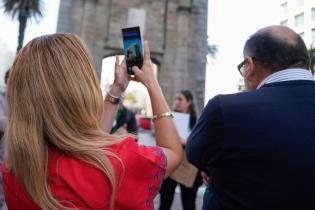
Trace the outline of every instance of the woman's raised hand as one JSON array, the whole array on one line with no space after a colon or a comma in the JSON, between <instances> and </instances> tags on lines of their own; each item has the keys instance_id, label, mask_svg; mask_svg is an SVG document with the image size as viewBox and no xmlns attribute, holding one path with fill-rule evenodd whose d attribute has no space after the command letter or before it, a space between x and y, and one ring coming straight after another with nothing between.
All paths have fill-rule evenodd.
<instances>
[{"instance_id":1,"label":"woman's raised hand","mask_svg":"<svg viewBox=\"0 0 315 210\"><path fill-rule=\"evenodd\" d=\"M154 73L152 64L150 56L150 52L149 45L147 40L145 40L144 43L144 54L143 65L141 69L140 69L136 66L135 65L132 69L135 75L135 77L131 79L138 82L140 82L148 89L155 86L155 85L159 85L158 84L156 77Z\"/></svg>"},{"instance_id":2,"label":"woman's raised hand","mask_svg":"<svg viewBox=\"0 0 315 210\"><path fill-rule=\"evenodd\" d=\"M173 119L169 117L164 117L154 121L155 129L156 143L164 152L167 158L167 165L166 174L168 175L179 165L182 160L183 156L183 151L178 132ZM149 46L147 40L144 43L144 59L142 68L140 69L137 67L133 67L133 69L135 76L133 80L140 82L146 87L150 96L152 106L152 110L154 115L158 115L168 113L171 111L163 95L163 93L154 74L152 63L151 63Z\"/></svg>"}]
</instances>

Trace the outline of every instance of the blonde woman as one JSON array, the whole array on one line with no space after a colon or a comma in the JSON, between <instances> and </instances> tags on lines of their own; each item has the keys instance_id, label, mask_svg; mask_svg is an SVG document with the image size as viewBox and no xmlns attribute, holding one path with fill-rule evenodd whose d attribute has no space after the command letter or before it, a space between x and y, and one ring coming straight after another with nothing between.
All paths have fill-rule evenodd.
<instances>
[{"instance_id":1,"label":"blonde woman","mask_svg":"<svg viewBox=\"0 0 315 210\"><path fill-rule=\"evenodd\" d=\"M126 73L126 66L124 62L120 65L117 57L115 67L115 80L111 89L103 102L99 85L91 59L85 47L77 36L69 34L55 34L36 38L29 42L18 54L12 67L7 90L8 112L8 122L5 134L5 163L2 167L5 197L9 209L46 209L105 209L126 210L153 209L153 200L165 175L169 174L175 169L182 159L182 149L178 135L168 107L158 83L153 74L148 43L144 42L144 63L142 69L134 68L135 80L142 83L148 90L152 102L155 122L157 147L149 148L137 145L132 136L114 136L109 134L116 112L119 106L119 101L129 82Z\"/></svg>"}]
</instances>

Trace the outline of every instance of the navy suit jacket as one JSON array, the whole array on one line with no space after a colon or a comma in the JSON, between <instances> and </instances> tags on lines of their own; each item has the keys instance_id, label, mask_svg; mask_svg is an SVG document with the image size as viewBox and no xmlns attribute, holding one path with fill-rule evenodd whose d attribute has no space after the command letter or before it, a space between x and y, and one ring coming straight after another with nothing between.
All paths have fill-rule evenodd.
<instances>
[{"instance_id":1,"label":"navy suit jacket","mask_svg":"<svg viewBox=\"0 0 315 210\"><path fill-rule=\"evenodd\" d=\"M204 109L188 140L186 148L188 160L202 170L207 170L211 177L209 188L213 193L204 204L204 209L213 210L235 209L240 210L246 209L257 210L290 210L315 209L315 81L297 80L296 81L278 82L265 85L256 91L225 95L219 95L210 100Z\"/></svg>"}]
</instances>

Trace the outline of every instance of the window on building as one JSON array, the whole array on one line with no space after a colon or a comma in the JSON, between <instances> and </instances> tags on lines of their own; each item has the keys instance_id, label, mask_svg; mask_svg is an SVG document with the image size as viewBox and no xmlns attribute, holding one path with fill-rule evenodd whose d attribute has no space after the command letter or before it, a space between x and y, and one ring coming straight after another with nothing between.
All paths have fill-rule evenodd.
<instances>
[{"instance_id":1,"label":"window on building","mask_svg":"<svg viewBox=\"0 0 315 210\"><path fill-rule=\"evenodd\" d=\"M285 2L281 4L282 13L283 15L287 15L288 13L288 2Z\"/></svg>"},{"instance_id":2,"label":"window on building","mask_svg":"<svg viewBox=\"0 0 315 210\"><path fill-rule=\"evenodd\" d=\"M311 9L312 20L314 23L315 20L315 7Z\"/></svg>"},{"instance_id":3,"label":"window on building","mask_svg":"<svg viewBox=\"0 0 315 210\"><path fill-rule=\"evenodd\" d=\"M302 33L299 33L300 37L304 40L304 32L300 32Z\"/></svg>"},{"instance_id":4,"label":"window on building","mask_svg":"<svg viewBox=\"0 0 315 210\"><path fill-rule=\"evenodd\" d=\"M280 23L280 24L284 26L288 26L288 20L285 20Z\"/></svg>"},{"instance_id":5,"label":"window on building","mask_svg":"<svg viewBox=\"0 0 315 210\"><path fill-rule=\"evenodd\" d=\"M312 31L312 45L315 45L315 28L313 28Z\"/></svg>"},{"instance_id":6,"label":"window on building","mask_svg":"<svg viewBox=\"0 0 315 210\"><path fill-rule=\"evenodd\" d=\"M301 13L295 16L295 27L299 27L304 25L304 13Z\"/></svg>"}]
</instances>

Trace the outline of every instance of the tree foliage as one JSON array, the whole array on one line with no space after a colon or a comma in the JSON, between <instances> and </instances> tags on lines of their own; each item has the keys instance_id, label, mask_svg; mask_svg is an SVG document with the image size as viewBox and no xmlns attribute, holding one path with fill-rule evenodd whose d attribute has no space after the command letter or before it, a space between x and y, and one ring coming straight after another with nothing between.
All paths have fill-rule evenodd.
<instances>
[{"instance_id":1,"label":"tree foliage","mask_svg":"<svg viewBox=\"0 0 315 210\"><path fill-rule=\"evenodd\" d=\"M218 51L218 49L217 45L212 43L209 39L209 36L207 42L208 43L207 50L208 55L209 55L214 58L215 58L216 55Z\"/></svg>"},{"instance_id":2,"label":"tree foliage","mask_svg":"<svg viewBox=\"0 0 315 210\"><path fill-rule=\"evenodd\" d=\"M19 27L18 44L17 51L18 51L22 48L23 44L25 31L27 23L27 20L31 18L35 18L37 20L42 17L41 7L42 1L40 0L3 0L4 6L4 13L9 14L14 18L17 16L19 23Z\"/></svg>"}]
</instances>

